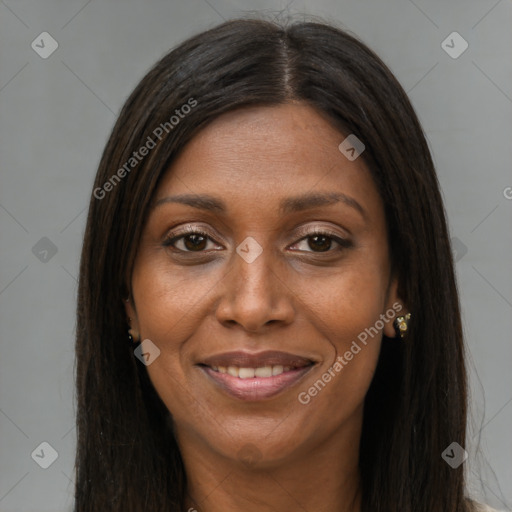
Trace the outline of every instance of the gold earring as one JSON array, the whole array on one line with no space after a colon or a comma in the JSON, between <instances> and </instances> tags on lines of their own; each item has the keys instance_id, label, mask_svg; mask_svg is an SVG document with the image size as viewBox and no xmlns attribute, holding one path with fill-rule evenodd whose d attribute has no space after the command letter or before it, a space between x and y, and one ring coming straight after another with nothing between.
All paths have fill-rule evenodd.
<instances>
[{"instance_id":1,"label":"gold earring","mask_svg":"<svg viewBox=\"0 0 512 512\"><path fill-rule=\"evenodd\" d=\"M404 316L399 316L395 319L394 324L393 324L397 334L397 337L404 338L407 332L411 316L410 312Z\"/></svg>"},{"instance_id":2,"label":"gold earring","mask_svg":"<svg viewBox=\"0 0 512 512\"><path fill-rule=\"evenodd\" d=\"M131 343L137 343L139 340L140 342L140 337L139 333L135 330L133 329L129 329L128 333L128 337Z\"/></svg>"},{"instance_id":3,"label":"gold earring","mask_svg":"<svg viewBox=\"0 0 512 512\"><path fill-rule=\"evenodd\" d=\"M131 343L136 343L140 340L140 336L137 330L134 329L130 327L128 331L128 337ZM131 326L131 319L132 318L128 317L128 325Z\"/></svg>"}]
</instances>

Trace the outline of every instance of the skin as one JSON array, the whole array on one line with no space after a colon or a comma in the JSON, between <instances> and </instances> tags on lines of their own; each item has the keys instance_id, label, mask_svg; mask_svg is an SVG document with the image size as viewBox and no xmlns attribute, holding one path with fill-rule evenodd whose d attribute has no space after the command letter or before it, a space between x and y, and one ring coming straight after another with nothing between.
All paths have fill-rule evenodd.
<instances>
[{"instance_id":1,"label":"skin","mask_svg":"<svg viewBox=\"0 0 512 512\"><path fill-rule=\"evenodd\" d=\"M348 350L357 336L400 300L396 294L397 280L392 276L383 203L362 158L350 162L337 147L346 138L319 113L303 103L292 103L278 106L245 108L220 116L192 139L162 179L154 201L178 194L209 194L226 202L226 212L206 211L178 203L164 202L153 208L145 225L132 276L130 301L124 304L132 327L143 340L150 339L162 352L146 369L156 390L173 416L176 436L185 465L188 484L188 506L203 512L309 510L323 512L360 511L361 499L358 460L364 399L375 371L383 332L372 338L308 404L301 404L296 396L307 390ZM281 350L313 359L317 365L299 382L274 397L257 402L237 400L220 390L196 364L208 356L234 350ZM281 199L313 192L340 192L359 202L364 214L343 201L284 214L277 213ZM209 238L196 249L189 236L180 239L171 247L163 245L166 238L189 224L207 231ZM236 248L249 236L257 241L264 250L251 264L238 255ZM327 229L352 244L343 248L332 238L316 241L307 235L315 228ZM388 337L396 336L391 320L382 329ZM249 463L243 455L253 454Z\"/></svg>"}]
</instances>

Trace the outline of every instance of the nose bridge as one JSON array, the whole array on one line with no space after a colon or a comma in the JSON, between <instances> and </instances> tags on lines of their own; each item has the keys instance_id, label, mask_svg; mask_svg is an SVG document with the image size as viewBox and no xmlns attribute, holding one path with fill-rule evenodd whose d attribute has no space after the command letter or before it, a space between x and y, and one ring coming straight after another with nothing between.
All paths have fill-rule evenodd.
<instances>
[{"instance_id":1,"label":"nose bridge","mask_svg":"<svg viewBox=\"0 0 512 512\"><path fill-rule=\"evenodd\" d=\"M237 247L237 254L234 258L232 271L234 278L237 282L237 285L242 287L244 292L271 294L273 288L270 282L275 274L271 271L274 265L272 261L273 257L271 249L265 249L256 247L254 242L244 242Z\"/></svg>"},{"instance_id":2,"label":"nose bridge","mask_svg":"<svg viewBox=\"0 0 512 512\"><path fill-rule=\"evenodd\" d=\"M271 248L265 247L252 237L247 237L237 248L230 263L232 267L226 277L225 291L218 308L217 315L219 320L235 322L243 326L248 330L255 330L268 323L275 320L290 321L293 310L286 292L287 288L281 283L282 279L277 277L277 268L275 256Z\"/></svg>"},{"instance_id":3,"label":"nose bridge","mask_svg":"<svg viewBox=\"0 0 512 512\"><path fill-rule=\"evenodd\" d=\"M253 237L248 237L236 247L236 257L234 254L232 265L233 278L236 283L237 294L239 298L253 297L253 300L264 301L272 301L275 287L271 285L276 276L272 270L275 265L273 251L260 235L260 243Z\"/></svg>"}]
</instances>

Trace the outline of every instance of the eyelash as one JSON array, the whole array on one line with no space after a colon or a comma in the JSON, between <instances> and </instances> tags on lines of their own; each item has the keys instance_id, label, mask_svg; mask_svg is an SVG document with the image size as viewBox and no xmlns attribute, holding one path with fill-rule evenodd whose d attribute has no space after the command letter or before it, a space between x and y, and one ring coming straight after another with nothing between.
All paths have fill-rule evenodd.
<instances>
[{"instance_id":1,"label":"eyelash","mask_svg":"<svg viewBox=\"0 0 512 512\"><path fill-rule=\"evenodd\" d=\"M214 241L212 237L205 231L193 226L187 226L184 229L177 233L170 233L165 239L162 245L165 247L170 247L175 250L182 253L200 254L208 252L204 250L200 251L194 251L178 249L173 246L176 242L184 238L188 235L199 235L211 241ZM326 251L298 251L301 252L308 252L318 255L331 253L352 247L352 242L346 239L342 238L326 229L317 228L300 234L303 235L295 244L314 236L325 236L335 241L340 246L336 249L330 249Z\"/></svg>"}]
</instances>

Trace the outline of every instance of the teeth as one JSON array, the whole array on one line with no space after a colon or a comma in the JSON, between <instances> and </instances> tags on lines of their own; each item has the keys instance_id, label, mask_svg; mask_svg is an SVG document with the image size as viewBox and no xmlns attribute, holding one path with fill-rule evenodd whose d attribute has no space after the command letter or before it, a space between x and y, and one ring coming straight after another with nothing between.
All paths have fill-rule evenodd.
<instances>
[{"instance_id":1,"label":"teeth","mask_svg":"<svg viewBox=\"0 0 512 512\"><path fill-rule=\"evenodd\" d=\"M239 375L239 369L238 367L230 366L227 369L227 373L235 377L238 377Z\"/></svg>"},{"instance_id":2,"label":"teeth","mask_svg":"<svg viewBox=\"0 0 512 512\"><path fill-rule=\"evenodd\" d=\"M282 373L283 373L284 369L285 368L281 365L276 365L272 367L272 375L278 375Z\"/></svg>"},{"instance_id":3,"label":"teeth","mask_svg":"<svg viewBox=\"0 0 512 512\"><path fill-rule=\"evenodd\" d=\"M271 377L272 375L272 366L266 366L264 367L256 368L254 373L256 377Z\"/></svg>"},{"instance_id":4,"label":"teeth","mask_svg":"<svg viewBox=\"0 0 512 512\"><path fill-rule=\"evenodd\" d=\"M213 370L220 373L226 374L243 379L253 378L256 377L265 378L279 375L285 372L291 371L292 367L291 366L275 365L272 366L269 365L256 368L231 366L212 366Z\"/></svg>"},{"instance_id":5,"label":"teeth","mask_svg":"<svg viewBox=\"0 0 512 512\"><path fill-rule=\"evenodd\" d=\"M238 373L238 377L242 379L253 378L254 378L255 373L255 369L251 368L240 368Z\"/></svg>"}]
</instances>

